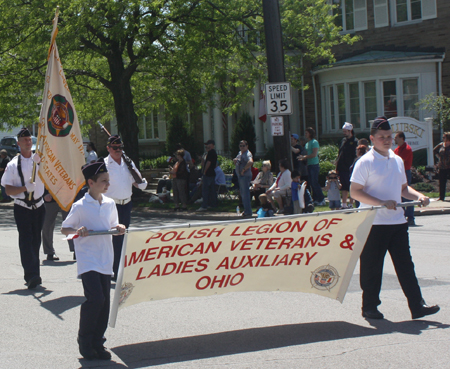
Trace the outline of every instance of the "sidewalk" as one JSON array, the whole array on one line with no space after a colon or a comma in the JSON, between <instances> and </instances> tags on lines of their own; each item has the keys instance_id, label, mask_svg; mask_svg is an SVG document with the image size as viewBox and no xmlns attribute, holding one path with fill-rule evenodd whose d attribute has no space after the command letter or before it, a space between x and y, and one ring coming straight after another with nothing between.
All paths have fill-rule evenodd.
<instances>
[{"instance_id":1,"label":"sidewalk","mask_svg":"<svg viewBox=\"0 0 450 369\"><path fill-rule=\"evenodd\" d=\"M142 216L166 218L172 218L194 220L202 220L221 221L241 219L235 212L216 212L212 211L200 212L191 211L183 212L174 212L173 209L161 209L145 207L137 207L135 206L132 211L132 214L138 214ZM430 204L426 207L423 208L416 206L414 212L415 216L446 214L450 214L450 197L443 201L439 201L436 199L431 199ZM0 209L12 209L14 202L8 203L0 203Z\"/></svg>"}]
</instances>

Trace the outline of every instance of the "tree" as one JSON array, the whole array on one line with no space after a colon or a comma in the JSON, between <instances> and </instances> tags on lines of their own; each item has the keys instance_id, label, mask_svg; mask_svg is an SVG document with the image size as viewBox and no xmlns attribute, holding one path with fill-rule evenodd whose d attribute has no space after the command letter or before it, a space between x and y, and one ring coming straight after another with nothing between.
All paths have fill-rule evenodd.
<instances>
[{"instance_id":1,"label":"tree","mask_svg":"<svg viewBox=\"0 0 450 369\"><path fill-rule=\"evenodd\" d=\"M187 145L192 137L190 137L187 129L185 124L180 116L175 116L168 125L166 141L166 150L169 155L173 154L175 152L177 143L181 143L183 147L189 150Z\"/></svg>"},{"instance_id":2,"label":"tree","mask_svg":"<svg viewBox=\"0 0 450 369\"><path fill-rule=\"evenodd\" d=\"M61 10L57 41L60 55L80 120L84 122L106 121L115 117L129 156L136 161L138 157L138 132L137 117L151 112L155 106L164 105L170 116L202 111L216 93L230 103L228 111L237 111L243 102L251 95L255 81L265 79L265 62L260 0L35 0L31 1L10 0L0 2L0 75L0 122L5 126L15 126L37 121L46 66L47 49L50 41L51 23L57 4ZM330 8L324 0L283 0L282 6L283 23L290 49L302 46L303 53L313 61L331 59L331 47L336 44L353 40L349 35L341 36L326 10ZM299 67L291 67L293 82L300 80Z\"/></svg>"},{"instance_id":3,"label":"tree","mask_svg":"<svg viewBox=\"0 0 450 369\"><path fill-rule=\"evenodd\" d=\"M425 110L432 112L436 114L433 120L434 125L438 127L442 127L443 131L450 131L450 98L444 95L437 96L434 94L429 94L423 99L416 104L421 107Z\"/></svg>"},{"instance_id":4,"label":"tree","mask_svg":"<svg viewBox=\"0 0 450 369\"><path fill-rule=\"evenodd\" d=\"M247 113L243 113L238 120L233 130L231 138L231 145L230 147L231 155L233 158L239 149L239 142L243 140L248 142L250 152L254 155L256 151L256 135L253 123L252 117Z\"/></svg>"}]
</instances>

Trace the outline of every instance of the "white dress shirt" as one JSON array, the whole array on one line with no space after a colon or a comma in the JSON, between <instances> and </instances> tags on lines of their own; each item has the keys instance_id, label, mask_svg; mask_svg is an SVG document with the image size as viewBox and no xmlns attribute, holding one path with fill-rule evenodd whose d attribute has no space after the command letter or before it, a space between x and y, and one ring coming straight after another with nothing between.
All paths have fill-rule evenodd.
<instances>
[{"instance_id":1,"label":"white dress shirt","mask_svg":"<svg viewBox=\"0 0 450 369\"><path fill-rule=\"evenodd\" d=\"M120 166L109 154L105 161L105 163L109 173L110 181L110 185L106 194L105 195L111 198L118 200L124 200L130 198L132 194L132 185L135 181L122 157ZM139 173L133 161L132 165L134 169Z\"/></svg>"}]
</instances>

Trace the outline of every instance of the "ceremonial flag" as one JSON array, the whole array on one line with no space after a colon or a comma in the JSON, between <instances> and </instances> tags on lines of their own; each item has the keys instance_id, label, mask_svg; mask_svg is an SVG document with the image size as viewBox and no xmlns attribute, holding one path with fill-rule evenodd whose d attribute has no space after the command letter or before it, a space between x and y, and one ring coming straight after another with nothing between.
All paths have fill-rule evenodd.
<instances>
[{"instance_id":1,"label":"ceremonial flag","mask_svg":"<svg viewBox=\"0 0 450 369\"><path fill-rule=\"evenodd\" d=\"M266 109L265 96L262 89L260 91L259 114L259 119L265 122L267 117L266 114Z\"/></svg>"},{"instance_id":2,"label":"ceremonial flag","mask_svg":"<svg viewBox=\"0 0 450 369\"><path fill-rule=\"evenodd\" d=\"M53 23L53 27L48 57L48 65L46 74L43 100L40 115L37 152L41 158L38 174L52 196L63 210L69 211L75 197L77 193L85 183L81 168L85 161L83 144L78 119L60 59L56 42L59 9L57 9Z\"/></svg>"},{"instance_id":3,"label":"ceremonial flag","mask_svg":"<svg viewBox=\"0 0 450 369\"><path fill-rule=\"evenodd\" d=\"M351 277L372 225L376 210L366 210L360 212L342 213L328 212L284 217L260 218L255 220L214 223L192 227L166 228L153 231L146 230L131 232L126 236L112 310L111 325L114 326L118 309L141 302L176 297L206 296L239 291L294 291L318 294L343 302Z\"/></svg>"}]
</instances>

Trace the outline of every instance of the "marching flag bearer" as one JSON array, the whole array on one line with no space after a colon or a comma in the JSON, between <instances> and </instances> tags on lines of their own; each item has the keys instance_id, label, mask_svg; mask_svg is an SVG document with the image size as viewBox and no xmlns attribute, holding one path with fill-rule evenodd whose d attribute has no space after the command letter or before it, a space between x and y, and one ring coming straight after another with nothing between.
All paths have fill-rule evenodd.
<instances>
[{"instance_id":1,"label":"marching flag bearer","mask_svg":"<svg viewBox=\"0 0 450 369\"><path fill-rule=\"evenodd\" d=\"M39 162L39 157L32 154L32 141L30 131L26 128L22 128L18 134L18 143L21 153L10 161L7 166L1 181L1 185L5 187L6 194L14 199L14 215L19 235L19 245L21 260L24 271L24 277L28 289L33 289L42 283L40 272L40 266L39 253L41 241L41 233L45 215L45 210L43 198L44 186L40 178L36 178L35 182L31 181L33 165L33 159ZM30 200L29 193L33 193Z\"/></svg>"}]
</instances>

